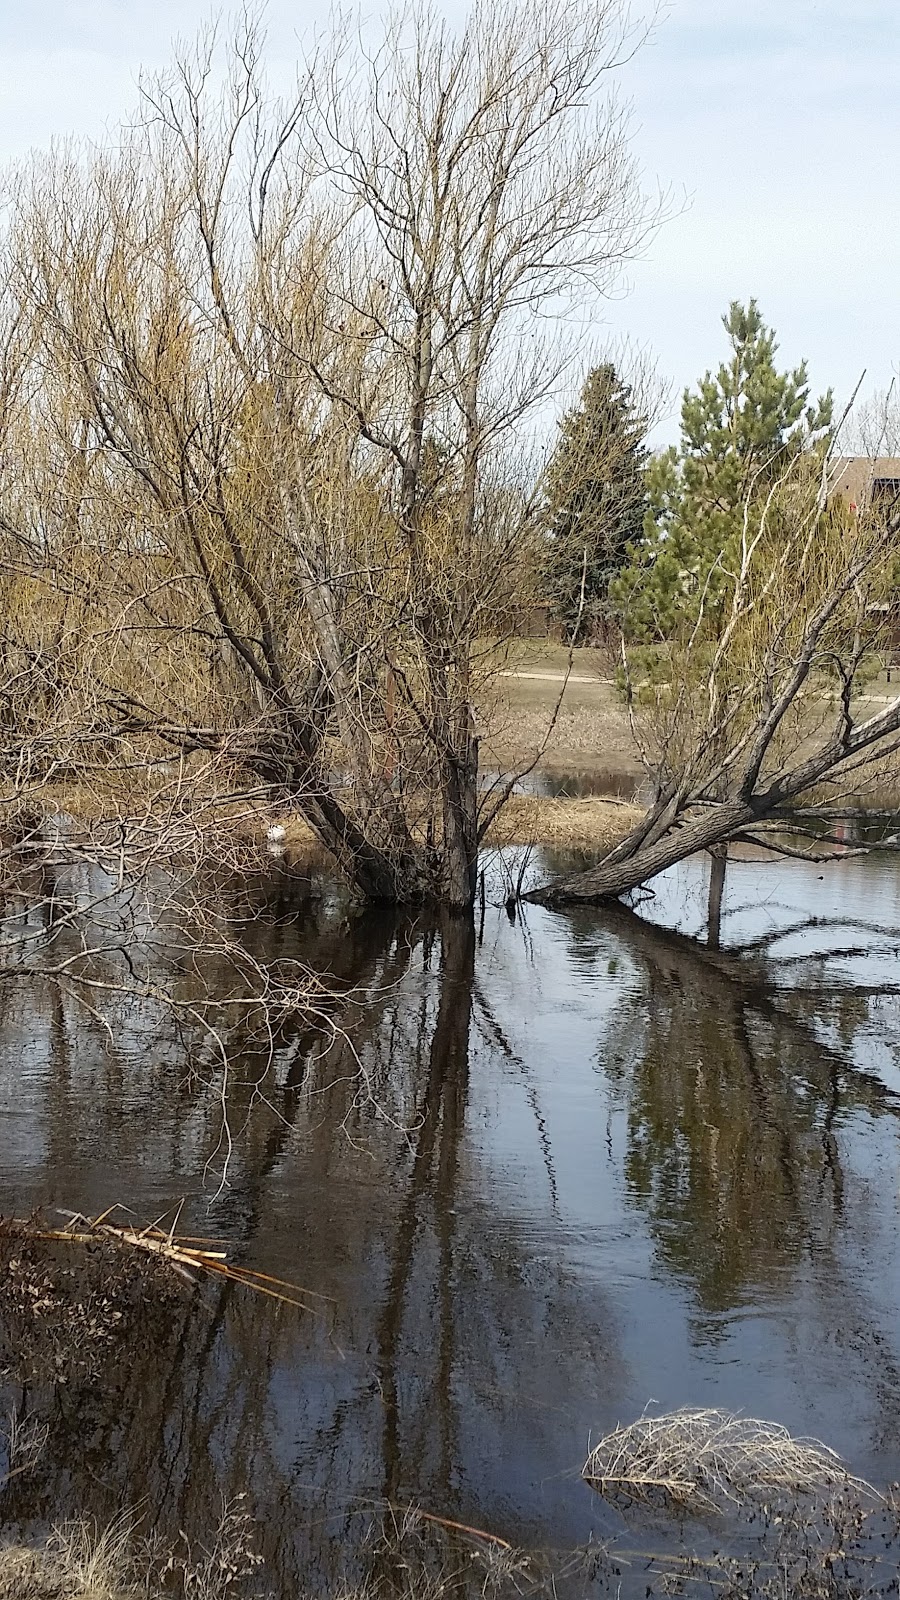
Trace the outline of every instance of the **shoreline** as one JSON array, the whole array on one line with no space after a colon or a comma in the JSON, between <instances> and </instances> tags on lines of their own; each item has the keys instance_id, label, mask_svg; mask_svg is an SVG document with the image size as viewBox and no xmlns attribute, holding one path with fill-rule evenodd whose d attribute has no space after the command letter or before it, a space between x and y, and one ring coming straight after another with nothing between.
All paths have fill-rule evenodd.
<instances>
[{"instance_id":1,"label":"shoreline","mask_svg":"<svg viewBox=\"0 0 900 1600\"><path fill-rule=\"evenodd\" d=\"M644 815L644 808L630 801L612 796L558 797L530 794L512 795L484 838L483 848L536 847L587 849L605 849L618 842ZM260 821L284 829L283 838L278 841L286 851L311 849L318 844L313 831L301 817L274 810Z\"/></svg>"}]
</instances>

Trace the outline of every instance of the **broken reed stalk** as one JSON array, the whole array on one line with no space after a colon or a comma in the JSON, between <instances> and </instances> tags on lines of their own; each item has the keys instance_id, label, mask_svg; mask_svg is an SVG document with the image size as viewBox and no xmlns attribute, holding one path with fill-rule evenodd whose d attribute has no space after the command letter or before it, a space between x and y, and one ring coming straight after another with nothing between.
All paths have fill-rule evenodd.
<instances>
[{"instance_id":1,"label":"broken reed stalk","mask_svg":"<svg viewBox=\"0 0 900 1600\"><path fill-rule=\"evenodd\" d=\"M20 1237L39 1242L88 1245L102 1239L127 1249L137 1250L166 1266L193 1286L199 1275L226 1280L299 1309L319 1311L310 1301L328 1302L330 1298L274 1276L229 1263L226 1251L218 1246L221 1242L196 1236L179 1236L174 1232L175 1224L167 1231L160 1228L159 1221L142 1229L106 1220L118 1207L114 1206L94 1219L77 1212L60 1210L59 1214L69 1219L65 1228L47 1228L36 1219L0 1218L0 1235Z\"/></svg>"},{"instance_id":2,"label":"broken reed stalk","mask_svg":"<svg viewBox=\"0 0 900 1600\"><path fill-rule=\"evenodd\" d=\"M512 1554L514 1547L502 1537L489 1531L424 1510L417 1506L410 1505L401 1509L407 1514L421 1519L454 1532L458 1532L497 1547Z\"/></svg>"},{"instance_id":3,"label":"broken reed stalk","mask_svg":"<svg viewBox=\"0 0 900 1600\"><path fill-rule=\"evenodd\" d=\"M698 1514L720 1511L727 1503L738 1507L762 1496L809 1494L840 1488L849 1488L863 1499L879 1501L878 1491L862 1479L852 1477L838 1455L817 1440L793 1437L782 1425L719 1410L687 1408L655 1416L644 1413L634 1424L619 1426L592 1448L583 1469L583 1477L602 1494L640 1500L657 1499Z\"/></svg>"}]
</instances>

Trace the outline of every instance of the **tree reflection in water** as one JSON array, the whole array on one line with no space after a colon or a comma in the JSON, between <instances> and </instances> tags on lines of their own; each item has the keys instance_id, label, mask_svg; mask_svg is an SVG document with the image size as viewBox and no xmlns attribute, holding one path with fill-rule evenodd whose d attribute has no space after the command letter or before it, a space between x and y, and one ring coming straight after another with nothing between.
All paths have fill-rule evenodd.
<instances>
[{"instance_id":1,"label":"tree reflection in water","mask_svg":"<svg viewBox=\"0 0 900 1600\"><path fill-rule=\"evenodd\" d=\"M842 1045L828 1047L799 987L780 991L763 960L749 967L617 912L529 913L527 940L499 914L480 949L468 920L404 922L291 899L241 933L264 951L308 959L339 991L335 1014L347 1037L288 1018L269 1058L255 1037L234 1041L227 1105L236 1141L227 1190L210 1213L201 1183L222 1115L216 1088L185 1068L191 1041L127 1028L112 1043L58 993L6 992L3 1017L10 1144L0 1167L0 1211L51 1201L97 1212L119 1199L150 1220L188 1192L181 1228L221 1233L247 1263L326 1295L313 1315L208 1286L113 1351L97 1380L67 1389L29 1385L24 1399L52 1419L50 1446L36 1475L7 1485L4 1514L26 1527L77 1509L103 1518L134 1505L163 1540L208 1537L224 1497L246 1491L275 1593L336 1586L371 1561L365 1530L384 1503L409 1503L495 1531L522 1547L567 1546L610 1532L617 1519L577 1478L589 1431L635 1413L654 1392L678 1340L688 1339L695 1377L747 1308L766 1303L788 1324L802 1286L848 1344L847 1385L863 1431L877 1411L885 1436L899 1419L900 1378L879 1306L846 1281L846 1239L874 1238L897 1204L866 1193L852 1139L894 1127L896 1103L880 1081L854 1064L845 1041L870 1022L871 1001L835 995L832 1022ZM648 1366L635 1341L634 1308L651 1294L659 1325ZM739 1402L753 1409L750 1357ZM3 1404L23 1401L22 1385L10 1379ZM683 1287L693 1298L684 1334Z\"/></svg>"},{"instance_id":2,"label":"tree reflection in water","mask_svg":"<svg viewBox=\"0 0 900 1600\"><path fill-rule=\"evenodd\" d=\"M710 954L686 937L652 927L627 913L609 912L607 923L644 965L644 986L631 994L606 1042L610 1060L627 1080L629 1143L626 1170L632 1193L652 1213L667 1260L695 1280L702 1304L712 1311L729 1308L744 1291L780 1274L810 1248L826 1248L842 1209L845 1178L834 1124L839 1111L897 1109L881 1082L821 1042L792 992L778 991L764 971L745 970L737 959ZM834 996L845 1022L867 1018L867 1005L851 993Z\"/></svg>"}]
</instances>

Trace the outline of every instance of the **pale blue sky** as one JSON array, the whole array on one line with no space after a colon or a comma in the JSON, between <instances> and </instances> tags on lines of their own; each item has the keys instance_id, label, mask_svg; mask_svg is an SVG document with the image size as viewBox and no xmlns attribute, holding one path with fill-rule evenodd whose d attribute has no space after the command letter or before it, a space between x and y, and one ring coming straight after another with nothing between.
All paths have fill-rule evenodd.
<instances>
[{"instance_id":1,"label":"pale blue sky","mask_svg":"<svg viewBox=\"0 0 900 1600\"><path fill-rule=\"evenodd\" d=\"M864 366L868 369L867 388L886 385L900 364L900 227L896 195L900 170L900 0L669 0L653 39L623 73L623 87L635 106L635 143L648 183L669 186L689 199L685 210L665 227L628 275L632 291L607 309L610 330L648 348L680 394L722 351L718 318L731 298L755 295L778 333L785 362L808 356L814 385L847 394ZM210 10L206 0L0 0L0 161L71 132L97 137L133 104L139 68L165 63L174 33L191 35ZM326 20L327 0L271 0L268 13L273 55L284 64L296 33Z\"/></svg>"},{"instance_id":2,"label":"pale blue sky","mask_svg":"<svg viewBox=\"0 0 900 1600\"><path fill-rule=\"evenodd\" d=\"M616 322L647 341L680 389L716 358L716 317L732 298L756 297L779 335L785 360L808 356L813 384L848 395L865 366L868 388L886 386L900 363L900 216L896 199L900 169L900 2L892 0L673 0L653 42L636 60L625 77L640 126L636 142L646 172L688 190L690 207L664 230L630 277L635 291L615 312Z\"/></svg>"}]
</instances>

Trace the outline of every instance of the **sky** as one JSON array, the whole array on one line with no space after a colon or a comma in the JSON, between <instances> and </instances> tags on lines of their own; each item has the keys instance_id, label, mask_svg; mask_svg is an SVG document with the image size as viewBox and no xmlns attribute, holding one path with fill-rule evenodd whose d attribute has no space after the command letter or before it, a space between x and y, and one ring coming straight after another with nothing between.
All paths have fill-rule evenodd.
<instances>
[{"instance_id":1,"label":"sky","mask_svg":"<svg viewBox=\"0 0 900 1600\"><path fill-rule=\"evenodd\" d=\"M644 171L687 201L629 275L633 291L613 312L617 325L648 344L675 385L676 410L682 389L718 360L724 346L718 320L732 299L757 298L767 322L776 329L785 365L806 357L815 393L833 385L839 402L846 402L865 368L865 390L885 388L900 369L900 213L894 199L900 167L900 5L897 0L672 0L651 41L631 64L623 83L634 104L636 146Z\"/></svg>"},{"instance_id":2,"label":"sky","mask_svg":"<svg viewBox=\"0 0 900 1600\"><path fill-rule=\"evenodd\" d=\"M887 386L900 367L900 214L895 197L900 161L900 0L664 0L654 33L621 73L622 90L633 106L633 145L648 188L669 190L671 216L630 269L615 301L600 308L611 343L625 339L654 357L674 396L656 438L675 437L680 393L725 353L720 318L731 300L755 296L778 337L785 366L806 357L816 393L831 385L843 402L866 368L864 393ZM190 37L211 12L207 0L0 0L0 165L70 133L98 139L134 106L139 70L165 65L175 35ZM267 12L275 76L283 75L299 36L327 20L328 0L270 0ZM462 0L444 0L451 15L461 15ZM595 327L591 347L606 335Z\"/></svg>"}]
</instances>

